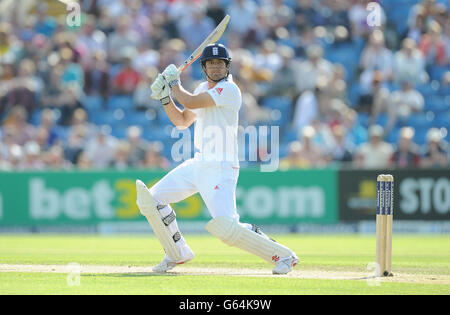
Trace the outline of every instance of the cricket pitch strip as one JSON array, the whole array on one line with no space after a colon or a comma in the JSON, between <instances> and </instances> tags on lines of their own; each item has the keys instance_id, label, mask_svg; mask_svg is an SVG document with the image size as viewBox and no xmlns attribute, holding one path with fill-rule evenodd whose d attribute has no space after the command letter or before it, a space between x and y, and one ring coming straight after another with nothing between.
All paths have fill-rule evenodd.
<instances>
[{"instance_id":1,"label":"cricket pitch strip","mask_svg":"<svg viewBox=\"0 0 450 315\"><path fill-rule=\"evenodd\" d=\"M304 279L343 280L368 281L395 282L433 284L450 284L450 275L444 275L416 274L397 273L392 277L388 277L374 278L370 271L361 272L339 271L311 270L302 270L298 268L286 275L272 275L270 268L266 269L213 268L206 268L183 266L178 266L170 272L164 273L156 273L152 271L152 267L134 266L91 265L77 265L80 274L136 274L152 276L233 276L256 277L276 277ZM0 272L29 272L52 273L69 273L74 272L74 264L65 265L23 264L0 264Z\"/></svg>"}]
</instances>

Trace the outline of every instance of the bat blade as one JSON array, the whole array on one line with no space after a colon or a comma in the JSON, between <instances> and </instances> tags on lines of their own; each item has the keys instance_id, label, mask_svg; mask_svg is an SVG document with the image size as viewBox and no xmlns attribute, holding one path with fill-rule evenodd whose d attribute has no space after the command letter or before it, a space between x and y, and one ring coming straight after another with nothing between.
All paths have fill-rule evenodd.
<instances>
[{"instance_id":1,"label":"bat blade","mask_svg":"<svg viewBox=\"0 0 450 315\"><path fill-rule=\"evenodd\" d=\"M193 53L185 60L183 64L178 67L179 74L186 69L196 60L200 57L205 47L218 41L224 32L230 20L230 16L226 15L222 21L219 24L208 36L202 43L199 47L197 47Z\"/></svg>"}]
</instances>

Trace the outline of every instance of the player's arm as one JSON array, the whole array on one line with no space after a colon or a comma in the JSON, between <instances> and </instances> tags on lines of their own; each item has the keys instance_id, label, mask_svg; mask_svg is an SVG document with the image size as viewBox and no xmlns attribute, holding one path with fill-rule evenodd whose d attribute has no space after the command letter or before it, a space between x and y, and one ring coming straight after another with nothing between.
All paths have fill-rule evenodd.
<instances>
[{"instance_id":1,"label":"player's arm","mask_svg":"<svg viewBox=\"0 0 450 315\"><path fill-rule=\"evenodd\" d=\"M171 90L173 95L185 108L192 109L211 107L216 105L213 99L209 93L205 92L195 95L185 90L181 85L182 84L178 84L173 86Z\"/></svg>"},{"instance_id":2,"label":"player's arm","mask_svg":"<svg viewBox=\"0 0 450 315\"><path fill-rule=\"evenodd\" d=\"M164 70L163 75L170 87L173 95L177 100L180 103L186 108L191 109L195 109L216 106L215 102L209 93L205 92L195 95L187 91L181 86L180 81L178 69L172 63Z\"/></svg>"},{"instance_id":3,"label":"player's arm","mask_svg":"<svg viewBox=\"0 0 450 315\"><path fill-rule=\"evenodd\" d=\"M180 130L184 129L189 128L196 119L196 115L191 111L187 109L182 110L175 105L169 94L170 90L169 85L161 74L159 74L158 77L152 85L151 87L152 91L151 97L154 99L160 100L164 108L166 113L173 124Z\"/></svg>"},{"instance_id":4,"label":"player's arm","mask_svg":"<svg viewBox=\"0 0 450 315\"><path fill-rule=\"evenodd\" d=\"M196 115L193 112L186 108L182 110L175 105L172 99L170 99L170 101L164 108L167 115L171 121L179 130L183 130L189 128L196 119Z\"/></svg>"}]
</instances>

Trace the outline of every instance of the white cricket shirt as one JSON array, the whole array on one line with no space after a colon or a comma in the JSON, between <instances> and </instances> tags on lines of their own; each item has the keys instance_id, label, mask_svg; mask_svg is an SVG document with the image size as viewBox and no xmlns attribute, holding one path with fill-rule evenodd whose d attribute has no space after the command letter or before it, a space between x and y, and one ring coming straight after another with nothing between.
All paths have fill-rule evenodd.
<instances>
[{"instance_id":1,"label":"white cricket shirt","mask_svg":"<svg viewBox=\"0 0 450 315\"><path fill-rule=\"evenodd\" d=\"M203 92L209 93L215 102L216 106L191 110L196 114L196 119L194 129L194 144L195 152L194 159L205 161L227 161L233 163L233 166L239 167L238 148L238 114L242 104L242 99L240 89L232 80L231 74L228 78L219 82L210 90L207 82L203 82L195 89L194 94L199 94Z\"/></svg>"}]
</instances>

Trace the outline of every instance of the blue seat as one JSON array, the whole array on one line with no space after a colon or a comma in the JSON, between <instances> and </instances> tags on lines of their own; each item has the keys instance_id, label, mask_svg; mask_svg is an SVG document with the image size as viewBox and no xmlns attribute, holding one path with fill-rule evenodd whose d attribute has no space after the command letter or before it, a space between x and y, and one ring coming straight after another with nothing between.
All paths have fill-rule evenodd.
<instances>
[{"instance_id":1,"label":"blue seat","mask_svg":"<svg viewBox=\"0 0 450 315\"><path fill-rule=\"evenodd\" d=\"M262 105L267 108L272 109L276 109L280 110L283 114L289 114L291 109L291 105L292 101L288 98L280 96L270 96L263 100L263 101Z\"/></svg>"},{"instance_id":2,"label":"blue seat","mask_svg":"<svg viewBox=\"0 0 450 315\"><path fill-rule=\"evenodd\" d=\"M103 98L100 96L85 96L81 102L86 110L94 109L101 109L103 106Z\"/></svg>"},{"instance_id":3,"label":"blue seat","mask_svg":"<svg viewBox=\"0 0 450 315\"><path fill-rule=\"evenodd\" d=\"M432 66L430 70L430 76L431 80L436 80L440 82L441 82L443 76L445 72L449 71L449 67L447 66L440 66L434 65L436 66Z\"/></svg>"},{"instance_id":4,"label":"blue seat","mask_svg":"<svg viewBox=\"0 0 450 315\"><path fill-rule=\"evenodd\" d=\"M448 110L450 110L450 104L447 104L445 96L437 95L433 95L435 96L430 96L425 99L425 108L434 112L442 112Z\"/></svg>"},{"instance_id":5,"label":"blue seat","mask_svg":"<svg viewBox=\"0 0 450 315\"><path fill-rule=\"evenodd\" d=\"M132 97L130 96L124 96L112 95L108 100L108 109L130 109L134 108L134 102Z\"/></svg>"},{"instance_id":6,"label":"blue seat","mask_svg":"<svg viewBox=\"0 0 450 315\"><path fill-rule=\"evenodd\" d=\"M434 116L431 116L424 113L417 113L409 116L406 122L408 126L414 127L416 130L425 128L426 129L431 128L433 125Z\"/></svg>"}]
</instances>

